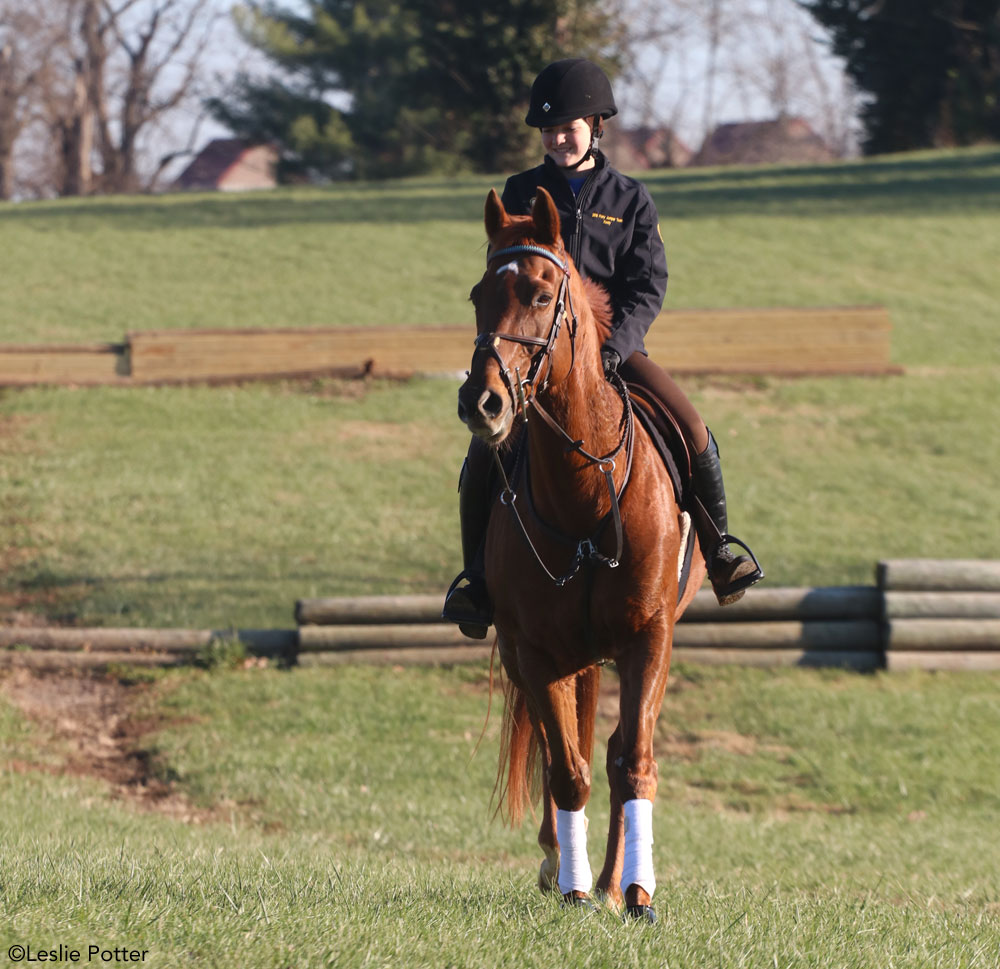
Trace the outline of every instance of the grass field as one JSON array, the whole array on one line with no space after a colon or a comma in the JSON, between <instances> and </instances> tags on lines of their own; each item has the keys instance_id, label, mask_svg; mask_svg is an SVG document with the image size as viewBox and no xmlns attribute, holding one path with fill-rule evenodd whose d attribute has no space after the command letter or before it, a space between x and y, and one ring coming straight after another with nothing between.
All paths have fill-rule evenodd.
<instances>
[{"instance_id":1,"label":"grass field","mask_svg":"<svg viewBox=\"0 0 1000 969\"><path fill-rule=\"evenodd\" d=\"M662 781L655 819L658 925L624 926L611 912L588 916L536 894L534 829L508 830L489 820L500 702L475 753L488 706L485 669L355 668L162 673L137 682L0 678L0 961L68 946L96 965L133 960L152 967L616 967L691 969L993 969L1000 967L1000 775L1000 679L997 675L855 674L801 670L676 669L655 743ZM687 385L723 448L734 530L753 544L774 584L870 582L876 559L896 556L995 557L1000 505L1000 360L995 333L1000 280L1000 151L913 155L831 167L663 173L649 178L664 223L674 307L883 303L890 308L899 378L696 380ZM367 384L326 381L219 388L0 391L0 620L151 626L290 626L296 597L333 594L440 591L458 567L455 482L467 439L454 414L454 381ZM0 343L115 341L127 330L181 326L431 323L469 320L466 294L482 268L481 203L492 178L341 186L248 196L64 201L0 207L6 285L0 288ZM592 863L597 864L607 818L607 786L599 770L590 807ZM600 729L606 738L615 680L609 672Z\"/></svg>"},{"instance_id":2,"label":"grass field","mask_svg":"<svg viewBox=\"0 0 1000 969\"><path fill-rule=\"evenodd\" d=\"M991 557L1000 518L999 357L995 331L1000 289L1000 151L985 149L893 157L835 166L657 173L647 179L659 206L671 269L670 306L887 304L892 317L894 357L907 371L899 378L689 380L685 385L721 441L735 532L753 544L773 584L868 583L876 559L895 556ZM296 597L443 589L458 567L455 481L468 438L454 415L456 385L448 380L369 386L330 383L185 389L6 391L0 397L0 607L68 622L111 625L288 626ZM117 339L127 329L203 325L435 323L470 319L466 296L482 262L481 203L492 178L450 182L424 180L228 196L182 196L31 203L0 209L0 239L12 284L0 290L0 341L47 342Z\"/></svg>"},{"instance_id":3,"label":"grass field","mask_svg":"<svg viewBox=\"0 0 1000 969\"><path fill-rule=\"evenodd\" d=\"M379 670L360 668L169 675L144 693L140 705L167 718L143 740L160 773L203 819L199 825L138 809L91 778L59 773L62 750L50 724L29 726L6 704L0 705L0 757L19 766L1 776L4 836L0 845L0 945L125 947L148 951L149 966L350 967L620 966L815 969L992 969L1000 962L1000 803L994 752L1000 742L1000 680L995 677L682 669L675 671L657 738L661 781L655 818L658 925L623 926L612 913L584 916L536 893L537 851L532 825L511 832L489 817L499 716L495 709L478 754L474 752L487 709L485 670ZM592 864L598 864L607 816L607 783L599 775L589 808Z\"/></svg>"}]
</instances>

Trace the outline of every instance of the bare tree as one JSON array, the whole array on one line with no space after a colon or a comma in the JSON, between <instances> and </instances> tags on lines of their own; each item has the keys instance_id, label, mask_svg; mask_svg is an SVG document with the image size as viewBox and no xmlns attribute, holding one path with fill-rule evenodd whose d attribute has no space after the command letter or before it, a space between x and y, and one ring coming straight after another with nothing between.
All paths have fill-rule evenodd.
<instances>
[{"instance_id":1,"label":"bare tree","mask_svg":"<svg viewBox=\"0 0 1000 969\"><path fill-rule=\"evenodd\" d=\"M117 119L113 118L107 90L95 94L92 100L95 111L105 190L114 192L133 191L138 188L137 153L140 132L182 103L188 96L196 83L216 15L207 15L208 0L159 0L150 8L148 0L142 5L146 15L130 24L124 14L136 5L137 0L125 0L115 12L104 2L107 28L112 35L122 64L117 83ZM168 69L175 75L169 83L164 79Z\"/></svg>"},{"instance_id":2,"label":"bare tree","mask_svg":"<svg viewBox=\"0 0 1000 969\"><path fill-rule=\"evenodd\" d=\"M51 26L33 6L26 7L15 0L3 0L0 4L0 200L11 199L15 181L14 151L17 140L32 121L36 105L35 94L47 69L45 51L55 40Z\"/></svg>"},{"instance_id":3,"label":"bare tree","mask_svg":"<svg viewBox=\"0 0 1000 969\"><path fill-rule=\"evenodd\" d=\"M740 120L796 114L805 117L839 154L848 153L856 126L857 103L840 65L825 53L815 22L792 0L622 0L631 6L630 19L635 26L628 50L629 66L624 75L623 98L633 119L637 113L646 124L668 125L697 146L720 120Z\"/></svg>"},{"instance_id":4,"label":"bare tree","mask_svg":"<svg viewBox=\"0 0 1000 969\"><path fill-rule=\"evenodd\" d=\"M34 194L78 195L142 191L151 187L169 159L149 163L148 140L170 114L205 94L200 88L211 34L221 14L212 0L39 0L30 6L36 15L32 29L19 28L20 46L0 63L0 175L6 170L10 182L15 140L23 138L22 154L31 158L35 182L22 188ZM17 98L8 92L7 78L18 78L22 85ZM0 14L5 4L14 9L24 8L17 0L0 0ZM19 103L20 113L13 114L4 106ZM6 167L3 151L9 140Z\"/></svg>"}]
</instances>

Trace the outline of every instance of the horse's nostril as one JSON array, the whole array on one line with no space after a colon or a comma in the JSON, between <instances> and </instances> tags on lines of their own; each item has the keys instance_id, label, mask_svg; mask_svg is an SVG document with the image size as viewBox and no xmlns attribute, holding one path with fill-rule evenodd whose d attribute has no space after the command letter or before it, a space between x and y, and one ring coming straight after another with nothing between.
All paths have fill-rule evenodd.
<instances>
[{"instance_id":1,"label":"horse's nostril","mask_svg":"<svg viewBox=\"0 0 1000 969\"><path fill-rule=\"evenodd\" d=\"M478 406L481 413L488 418L495 419L500 415L503 409L503 400L498 394L490 390L486 390L479 399Z\"/></svg>"}]
</instances>

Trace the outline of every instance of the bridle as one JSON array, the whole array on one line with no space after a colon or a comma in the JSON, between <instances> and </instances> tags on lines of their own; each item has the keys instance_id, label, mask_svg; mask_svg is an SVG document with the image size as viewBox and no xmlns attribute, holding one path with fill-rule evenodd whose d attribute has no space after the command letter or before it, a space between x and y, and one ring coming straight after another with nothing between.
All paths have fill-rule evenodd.
<instances>
[{"instance_id":1,"label":"bridle","mask_svg":"<svg viewBox=\"0 0 1000 969\"><path fill-rule=\"evenodd\" d=\"M500 502L510 508L518 526L540 566L549 578L561 587L578 572L585 561L617 568L623 549L623 532L620 508L620 500L630 478L633 454L633 417L629 393L622 378L615 372L608 378L623 401L620 438L616 447L603 457L592 454L583 447L583 441L572 439L539 402L538 395L547 389L552 372L552 355L564 320L566 324L571 346L570 373L575 365L575 343L578 319L572 304L569 263L554 252L539 245L521 244L487 253L487 267L497 259L507 256L536 255L547 259L563 271L552 322L545 337L532 337L493 331L477 335L474 353L485 352L495 360L515 410L527 424L529 408L535 410L548 426L566 441L566 451L574 451L586 460L586 466L597 464L605 477L610 499L610 511L601 520L592 536L578 541L561 534L537 519L556 539L577 546L569 570L561 576L554 575L543 562L528 533L515 504L516 497L497 450L492 450L503 485ZM526 376L522 379L519 367L514 367L514 377L498 350L503 341L541 349L532 354ZM616 534L616 551L613 557L598 553L595 542L609 520L613 522ZM625 472L620 489L616 488L613 475L616 468L615 458L624 449L626 456Z\"/></svg>"},{"instance_id":2,"label":"bridle","mask_svg":"<svg viewBox=\"0 0 1000 969\"><path fill-rule=\"evenodd\" d=\"M541 246L524 244L507 247L487 254L487 267L498 258L515 255L537 255L547 259L563 271L553 319L546 337L531 337L493 331L478 335L475 341L476 352L485 351L497 362L500 374L509 393L512 404L526 423L528 407L535 403L536 394L547 389L552 369L552 355L563 321L567 321L571 344L571 372L575 361L575 340L578 320L572 305L572 299L569 288L569 264L555 253ZM531 355L531 361L525 379L521 378L519 367L515 367L514 379L498 348L503 340L524 346L543 348ZM543 362L547 365L544 380L539 380Z\"/></svg>"}]
</instances>

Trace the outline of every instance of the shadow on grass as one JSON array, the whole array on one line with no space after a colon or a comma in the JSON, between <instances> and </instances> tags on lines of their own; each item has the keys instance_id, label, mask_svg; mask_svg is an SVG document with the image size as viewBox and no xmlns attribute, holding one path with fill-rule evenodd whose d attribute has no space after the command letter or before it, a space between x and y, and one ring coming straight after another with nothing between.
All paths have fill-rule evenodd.
<instances>
[{"instance_id":1,"label":"shadow on grass","mask_svg":"<svg viewBox=\"0 0 1000 969\"><path fill-rule=\"evenodd\" d=\"M826 214L911 215L933 212L976 211L1000 205L1000 149L938 155L886 157L877 160L816 166L794 166L655 172L642 173L663 217L703 218L739 214L775 214L813 217ZM206 195L71 201L6 206L1 220L85 233L101 228L149 231L159 229L239 229L301 224L399 223L450 222L478 224L489 185L502 186L503 176L458 180L423 180L335 186L329 189L281 190L260 194L233 196Z\"/></svg>"}]
</instances>

